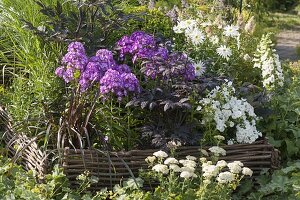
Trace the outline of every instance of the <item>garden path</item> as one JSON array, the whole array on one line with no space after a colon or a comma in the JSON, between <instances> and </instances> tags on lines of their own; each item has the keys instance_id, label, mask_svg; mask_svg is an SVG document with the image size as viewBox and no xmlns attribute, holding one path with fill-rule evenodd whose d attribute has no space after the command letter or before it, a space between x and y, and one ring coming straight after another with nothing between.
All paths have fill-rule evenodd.
<instances>
[{"instance_id":1,"label":"garden path","mask_svg":"<svg viewBox=\"0 0 300 200\"><path fill-rule=\"evenodd\" d=\"M296 51L297 45L299 49L300 47L300 27L298 24L296 27L295 25L292 29L282 30L277 36L277 43L276 48L277 52L279 55L281 60L285 60L288 59L291 61L295 61L300 60L300 56Z\"/></svg>"}]
</instances>

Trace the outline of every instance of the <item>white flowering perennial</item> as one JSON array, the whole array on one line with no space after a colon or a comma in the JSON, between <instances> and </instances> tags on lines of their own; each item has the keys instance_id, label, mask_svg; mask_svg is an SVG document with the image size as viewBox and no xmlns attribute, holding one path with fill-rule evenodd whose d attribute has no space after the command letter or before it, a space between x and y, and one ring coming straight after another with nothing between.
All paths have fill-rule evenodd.
<instances>
[{"instance_id":1,"label":"white flowering perennial","mask_svg":"<svg viewBox=\"0 0 300 200\"><path fill-rule=\"evenodd\" d=\"M194 45L197 46L203 43L206 37L202 30L198 27L198 22L195 20L189 19L187 20L180 20L177 25L178 26L174 26L173 29L175 33L185 33L186 38Z\"/></svg>"},{"instance_id":2,"label":"white flowering perennial","mask_svg":"<svg viewBox=\"0 0 300 200\"><path fill-rule=\"evenodd\" d=\"M229 60L230 56L232 56L232 50L228 47L224 45L222 45L216 49L217 54L223 58L227 60Z\"/></svg>"},{"instance_id":3,"label":"white flowering perennial","mask_svg":"<svg viewBox=\"0 0 300 200\"><path fill-rule=\"evenodd\" d=\"M224 35L228 37L238 37L240 35L239 31L239 27L237 26L232 25L228 25L224 27Z\"/></svg>"},{"instance_id":4,"label":"white flowering perennial","mask_svg":"<svg viewBox=\"0 0 300 200\"><path fill-rule=\"evenodd\" d=\"M185 179L196 178L197 176L195 173L196 168L197 164L196 162L197 158L193 156L187 155L185 160L179 160L179 162L176 158L172 157L166 157L167 153L166 153L162 151L160 151L153 153L154 157L156 158L153 158L153 156L149 156L145 159L147 163L148 162L149 166L152 166L153 162L155 161L159 162L153 166L152 170L158 173L166 174L173 173L180 173L180 177L184 178ZM182 165L181 167L178 165ZM162 159L167 158L164 160ZM157 156L158 159L156 159Z\"/></svg>"},{"instance_id":5,"label":"white flowering perennial","mask_svg":"<svg viewBox=\"0 0 300 200\"><path fill-rule=\"evenodd\" d=\"M201 61L194 63L195 73L196 77L199 77L203 75L204 74L206 70L205 63Z\"/></svg>"},{"instance_id":6,"label":"white flowering perennial","mask_svg":"<svg viewBox=\"0 0 300 200\"><path fill-rule=\"evenodd\" d=\"M236 138L233 138L239 143L252 143L259 137L263 134L256 129L256 121L258 118L254 112L254 108L244 99L239 99L232 95L236 92L233 86L232 87L232 82L228 81L220 87L217 87L210 92L207 97L200 101L201 108L200 112L204 115L203 125L204 124L214 123L217 130L222 133L229 127L233 128L234 126L236 129Z\"/></svg>"},{"instance_id":7,"label":"white flowering perennial","mask_svg":"<svg viewBox=\"0 0 300 200\"><path fill-rule=\"evenodd\" d=\"M271 89L278 85L282 87L284 83L284 79L283 72L281 65L281 62L279 61L279 57L274 48L273 49L274 44L272 42L270 38L270 34L268 34L263 36L257 48L256 52L255 57L253 60L255 64L254 63L254 68L258 68L261 70L263 81L263 86L268 89Z\"/></svg>"},{"instance_id":8,"label":"white flowering perennial","mask_svg":"<svg viewBox=\"0 0 300 200\"><path fill-rule=\"evenodd\" d=\"M226 155L226 151L222 148L218 146L212 146L214 147L210 147L208 150L211 152L216 156L221 156L219 155L225 156Z\"/></svg>"},{"instance_id":9,"label":"white flowering perennial","mask_svg":"<svg viewBox=\"0 0 300 200\"><path fill-rule=\"evenodd\" d=\"M214 179L220 184L227 184L231 183L235 181L239 181L240 180L240 176L252 176L253 172L250 168L246 167L243 167L243 163L239 161L235 161L227 164L225 160L219 160L216 165L214 165L209 161L203 161L202 164L202 169L203 175L202 175L204 179L203 182L207 184L210 184ZM228 167L230 171L224 171L224 167Z\"/></svg>"},{"instance_id":10,"label":"white flowering perennial","mask_svg":"<svg viewBox=\"0 0 300 200\"><path fill-rule=\"evenodd\" d=\"M160 150L160 151L155 152L152 154L158 158L164 158L168 157L168 154L165 152Z\"/></svg>"}]
</instances>

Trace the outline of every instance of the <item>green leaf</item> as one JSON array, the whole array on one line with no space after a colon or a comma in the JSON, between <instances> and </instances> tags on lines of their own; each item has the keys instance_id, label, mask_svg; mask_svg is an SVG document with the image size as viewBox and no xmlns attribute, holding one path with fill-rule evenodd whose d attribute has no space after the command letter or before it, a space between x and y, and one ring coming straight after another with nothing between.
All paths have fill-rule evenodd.
<instances>
[{"instance_id":1,"label":"green leaf","mask_svg":"<svg viewBox=\"0 0 300 200\"><path fill-rule=\"evenodd\" d=\"M287 151L289 156L295 155L299 150L299 149L296 145L295 147L295 143L289 139L285 139L284 141L285 141L287 147Z\"/></svg>"},{"instance_id":2,"label":"green leaf","mask_svg":"<svg viewBox=\"0 0 300 200\"><path fill-rule=\"evenodd\" d=\"M287 167L281 170L283 173L288 174L288 173L293 171L298 168L295 166L290 166L288 167Z\"/></svg>"},{"instance_id":3,"label":"green leaf","mask_svg":"<svg viewBox=\"0 0 300 200\"><path fill-rule=\"evenodd\" d=\"M279 148L277 147L281 147L282 143L282 140L275 140L272 136L268 136L268 139L269 143L273 145L273 146Z\"/></svg>"}]
</instances>

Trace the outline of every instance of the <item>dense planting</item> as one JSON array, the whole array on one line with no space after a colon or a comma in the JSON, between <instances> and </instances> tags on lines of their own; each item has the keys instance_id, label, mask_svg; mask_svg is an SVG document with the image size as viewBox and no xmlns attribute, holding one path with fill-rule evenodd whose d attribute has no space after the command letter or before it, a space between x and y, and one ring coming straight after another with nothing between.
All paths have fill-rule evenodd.
<instances>
[{"instance_id":1,"label":"dense planting","mask_svg":"<svg viewBox=\"0 0 300 200\"><path fill-rule=\"evenodd\" d=\"M5 128L8 122L15 134L23 133L40 149L45 152L52 172L44 177L38 177L35 171L26 171L14 162L21 160L26 145L19 145L12 138L10 144L18 153L11 161L4 149L1 154L0 165L0 199L158 199L240 199L299 198L299 161L295 160L300 153L299 132L299 62L291 63L281 60L274 47L274 38L259 21L265 17L264 12L273 8L286 9L293 5L294 1L281 2L275 0L264 2L250 0L240 1L155 1L81 0L67 1L1 0L0 5L1 18L0 23L0 64L3 74L0 89L0 106L4 108L11 118L10 123L0 115L1 135L6 138ZM96 182L103 181L92 172L84 171L76 178L77 188L72 187L62 168L62 149L95 150L104 154L108 152L136 150L148 150L156 148L156 152L144 156L147 164L135 178L124 160L126 170L131 172L132 178L120 179L120 184L97 191L92 189ZM223 159L228 152L223 145L237 145L236 152L243 151L237 144L251 144L259 140L267 140L280 150L284 167L274 172L267 169L260 176L246 163L236 160L227 162ZM195 148L199 149L197 158L192 154L182 155L177 151L181 148ZM85 162L83 153L78 158Z\"/></svg>"}]
</instances>

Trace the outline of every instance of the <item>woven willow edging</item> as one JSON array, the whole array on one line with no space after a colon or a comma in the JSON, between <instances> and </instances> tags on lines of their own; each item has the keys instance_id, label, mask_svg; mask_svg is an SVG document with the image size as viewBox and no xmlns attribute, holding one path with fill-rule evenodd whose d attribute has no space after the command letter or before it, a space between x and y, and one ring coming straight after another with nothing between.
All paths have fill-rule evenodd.
<instances>
[{"instance_id":1,"label":"woven willow edging","mask_svg":"<svg viewBox=\"0 0 300 200\"><path fill-rule=\"evenodd\" d=\"M122 180L133 176L137 177L138 173L140 169L147 169L147 164L145 160L146 157L152 154L159 149L139 150L134 150L126 152L102 152L97 150L79 149L72 149L66 148L60 151L63 155L63 168L72 185L76 186L77 182L76 177L85 171L89 171L91 175L97 176L99 178L99 182L91 187L96 190L105 187L109 188L117 184ZM265 139L251 144L239 144L222 146L226 151L226 156L220 158L228 162L237 160L243 162L245 166L249 167L254 171L254 175L258 175L262 169L267 168L275 169L279 167L280 163L279 151L275 149ZM200 146L185 146L177 149L176 152L176 158L185 158L185 156L190 155L200 157ZM204 147L203 149L208 149Z\"/></svg>"},{"instance_id":2,"label":"woven willow edging","mask_svg":"<svg viewBox=\"0 0 300 200\"><path fill-rule=\"evenodd\" d=\"M28 138L25 134L21 133L22 134L16 134L11 124L11 120L5 110L0 106L0 119L3 130L5 131L3 137L9 156L22 165L25 170L31 170L37 173L38 177L42 179L47 172L48 163L47 156L46 152L41 151L35 141L35 138Z\"/></svg>"}]
</instances>

